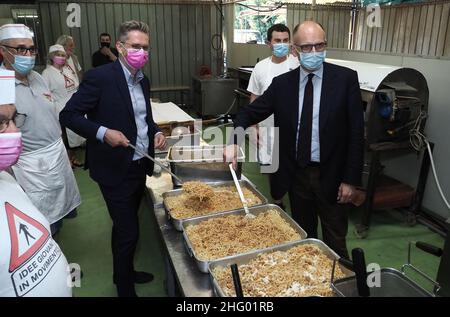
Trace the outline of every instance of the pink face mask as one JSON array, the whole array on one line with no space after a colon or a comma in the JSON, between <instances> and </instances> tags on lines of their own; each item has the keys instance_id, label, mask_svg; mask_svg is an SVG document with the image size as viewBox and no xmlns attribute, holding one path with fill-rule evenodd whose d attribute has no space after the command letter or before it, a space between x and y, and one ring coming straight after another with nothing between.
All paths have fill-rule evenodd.
<instances>
[{"instance_id":1,"label":"pink face mask","mask_svg":"<svg viewBox=\"0 0 450 317\"><path fill-rule=\"evenodd\" d=\"M148 60L148 52L144 51L142 48L138 50L134 49L127 49L127 54L125 57L125 59L129 65L135 69L140 69L144 67Z\"/></svg>"},{"instance_id":2,"label":"pink face mask","mask_svg":"<svg viewBox=\"0 0 450 317\"><path fill-rule=\"evenodd\" d=\"M13 165L17 163L22 150L22 140L21 135L22 137L21 131L16 133L0 133L0 171L4 171Z\"/></svg>"},{"instance_id":3,"label":"pink face mask","mask_svg":"<svg viewBox=\"0 0 450 317\"><path fill-rule=\"evenodd\" d=\"M53 62L57 65L61 66L65 64L66 62L66 58L64 57L58 56L54 56L53 58Z\"/></svg>"}]
</instances>

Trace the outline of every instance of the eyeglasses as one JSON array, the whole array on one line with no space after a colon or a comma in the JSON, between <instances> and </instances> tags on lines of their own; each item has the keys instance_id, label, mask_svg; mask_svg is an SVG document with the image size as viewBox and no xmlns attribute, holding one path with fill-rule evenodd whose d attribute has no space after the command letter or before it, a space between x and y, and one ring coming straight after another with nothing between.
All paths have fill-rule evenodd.
<instances>
[{"instance_id":1,"label":"eyeglasses","mask_svg":"<svg viewBox=\"0 0 450 317\"><path fill-rule=\"evenodd\" d=\"M14 47L6 45L1 45L7 48L15 50L18 55L22 55L23 56L27 55L28 52L30 52L30 55L35 55L38 53L38 49L34 46L30 47L20 46Z\"/></svg>"},{"instance_id":2,"label":"eyeglasses","mask_svg":"<svg viewBox=\"0 0 450 317\"><path fill-rule=\"evenodd\" d=\"M7 119L0 119L0 133L2 133L6 131L9 126L12 120L17 128L21 128L24 124L27 116L24 114L18 113L16 112L13 116L13 118Z\"/></svg>"},{"instance_id":3,"label":"eyeglasses","mask_svg":"<svg viewBox=\"0 0 450 317\"><path fill-rule=\"evenodd\" d=\"M304 53L308 53L312 51L313 49L314 48L316 52L320 52L324 50L326 48L327 44L326 42L319 42L321 43L311 44L307 44L301 45L293 44L294 48L298 51Z\"/></svg>"},{"instance_id":4,"label":"eyeglasses","mask_svg":"<svg viewBox=\"0 0 450 317\"><path fill-rule=\"evenodd\" d=\"M124 42L120 42L123 44L127 44L131 46L131 48L138 50L142 49L147 52L151 49L150 48L149 46L141 46L137 44L132 44Z\"/></svg>"}]
</instances>

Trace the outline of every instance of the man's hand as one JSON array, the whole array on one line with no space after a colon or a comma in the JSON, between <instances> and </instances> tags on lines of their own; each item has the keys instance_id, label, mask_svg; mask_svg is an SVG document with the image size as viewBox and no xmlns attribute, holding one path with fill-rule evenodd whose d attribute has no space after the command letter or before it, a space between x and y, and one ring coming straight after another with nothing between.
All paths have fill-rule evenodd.
<instances>
[{"instance_id":1,"label":"man's hand","mask_svg":"<svg viewBox=\"0 0 450 317\"><path fill-rule=\"evenodd\" d=\"M338 193L337 202L340 204L344 204L352 202L352 199L356 189L355 188L354 186L349 184L343 183L341 183L339 188Z\"/></svg>"},{"instance_id":2,"label":"man's hand","mask_svg":"<svg viewBox=\"0 0 450 317\"><path fill-rule=\"evenodd\" d=\"M106 47L102 47L100 50L101 53L106 56L110 56L110 54L112 54L111 50L109 49L111 48L109 48L105 46Z\"/></svg>"},{"instance_id":3,"label":"man's hand","mask_svg":"<svg viewBox=\"0 0 450 317\"><path fill-rule=\"evenodd\" d=\"M254 124L256 125L252 125L251 128L253 129L252 132L254 131L254 138L252 134L252 144L253 144L259 147L263 146L263 141L261 138L259 126L258 124Z\"/></svg>"},{"instance_id":4,"label":"man's hand","mask_svg":"<svg viewBox=\"0 0 450 317\"><path fill-rule=\"evenodd\" d=\"M233 167L236 171L237 167L237 155L239 151L239 146L235 144L234 144L226 146L226 147L223 154L224 161L228 163L232 162L233 166Z\"/></svg>"},{"instance_id":5,"label":"man's hand","mask_svg":"<svg viewBox=\"0 0 450 317\"><path fill-rule=\"evenodd\" d=\"M128 147L129 141L122 132L116 130L108 129L107 129L105 134L104 137L104 141L110 145L110 146L115 147L119 146Z\"/></svg>"},{"instance_id":6,"label":"man's hand","mask_svg":"<svg viewBox=\"0 0 450 317\"><path fill-rule=\"evenodd\" d=\"M154 143L155 149L163 150L166 148L167 144L167 142L165 136L162 134L164 133L158 133L154 138Z\"/></svg>"},{"instance_id":7,"label":"man's hand","mask_svg":"<svg viewBox=\"0 0 450 317\"><path fill-rule=\"evenodd\" d=\"M110 48L106 47L102 47L100 50L101 53L106 56L110 58L109 59L112 61L115 61L117 58L112 52Z\"/></svg>"}]
</instances>

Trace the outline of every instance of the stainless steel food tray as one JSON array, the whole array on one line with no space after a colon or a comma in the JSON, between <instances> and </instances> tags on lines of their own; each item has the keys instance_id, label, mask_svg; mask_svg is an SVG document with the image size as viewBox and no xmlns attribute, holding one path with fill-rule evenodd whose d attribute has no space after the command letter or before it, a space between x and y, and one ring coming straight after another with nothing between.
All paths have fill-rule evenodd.
<instances>
[{"instance_id":1,"label":"stainless steel food tray","mask_svg":"<svg viewBox=\"0 0 450 317\"><path fill-rule=\"evenodd\" d=\"M427 291L410 279L404 274L399 271L392 268L383 268L379 271L380 275L380 282L379 287L369 287L371 297L430 297L433 295ZM342 297L358 297L356 277L352 276L341 279L335 280L332 287L336 294ZM375 275L377 272L373 272Z\"/></svg>"},{"instance_id":2,"label":"stainless steel food tray","mask_svg":"<svg viewBox=\"0 0 450 317\"><path fill-rule=\"evenodd\" d=\"M175 229L179 231L183 231L183 226L182 226L185 221L204 217L205 216L199 216L188 218L180 219L172 216L171 211L167 205L166 200L167 197L172 197L181 195L183 193L183 189L176 189L167 192L162 195L164 208L168 217L174 225ZM257 206L264 205L268 203L267 198L263 196L263 194L258 191L251 183L245 180L240 180L239 182L242 188L246 188L250 190L257 198L261 200L260 204L254 205ZM219 181L221 182L206 183L212 187L231 186L235 186L233 181ZM212 213L208 215L216 215L238 210L238 209L219 211L221 212Z\"/></svg>"},{"instance_id":3,"label":"stainless steel food tray","mask_svg":"<svg viewBox=\"0 0 450 317\"><path fill-rule=\"evenodd\" d=\"M170 164L171 170L183 181L199 181L208 182L232 180L232 176L229 170L228 163L223 162L223 154L225 145L215 145L211 146L174 146L169 149L166 159ZM242 169L242 162L246 158L241 147L238 156L238 161L236 173L240 180ZM181 186L180 182L173 178L172 179L174 186Z\"/></svg>"},{"instance_id":4,"label":"stainless steel food tray","mask_svg":"<svg viewBox=\"0 0 450 317\"><path fill-rule=\"evenodd\" d=\"M184 221L182 225L183 227L183 235L186 247L189 253L195 260L200 271L204 273L208 273L208 264L213 261L224 260L235 256L239 254L227 257L211 260L203 260L198 258L186 233L186 228L191 225L195 225L200 223L209 219L223 217L233 215L245 215L245 209L240 209L238 210L229 212L221 214L209 215L190 220ZM281 216L294 230L298 232L300 236L300 240L305 239L307 235L305 231L285 212L279 207L275 205L270 204L268 205L250 207L249 209L252 214L256 216L261 213L265 212L271 209L275 209L279 211ZM266 250L267 248L262 249L252 250L241 254L245 254L260 251ZM280 245L284 245L291 242L281 243Z\"/></svg>"},{"instance_id":5,"label":"stainless steel food tray","mask_svg":"<svg viewBox=\"0 0 450 317\"><path fill-rule=\"evenodd\" d=\"M228 266L232 264L237 264L239 265L246 264L256 257L260 254L273 252L276 251L286 251L298 245L311 244L318 246L326 256L332 260L340 258L330 247L320 240L314 239L307 239L299 241L295 241L261 250L251 252L244 254L237 255L214 261L210 261L208 269L210 273L211 282L216 296L224 297L228 297L219 285L219 284L213 273L214 268L221 266L223 267ZM344 267L342 265L338 264L343 272L348 276L355 274Z\"/></svg>"}]
</instances>

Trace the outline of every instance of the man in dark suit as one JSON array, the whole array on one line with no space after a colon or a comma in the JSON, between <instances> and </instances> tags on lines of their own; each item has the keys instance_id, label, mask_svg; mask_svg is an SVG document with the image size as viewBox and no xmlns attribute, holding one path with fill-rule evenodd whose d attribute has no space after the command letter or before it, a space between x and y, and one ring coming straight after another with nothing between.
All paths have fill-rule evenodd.
<instances>
[{"instance_id":1,"label":"man in dark suit","mask_svg":"<svg viewBox=\"0 0 450 317\"><path fill-rule=\"evenodd\" d=\"M92 59L92 65L93 67L97 67L103 65L116 61L118 56L118 52L116 48L110 48L111 42L111 36L107 33L101 33L99 39L100 37L100 48L93 54Z\"/></svg>"},{"instance_id":2,"label":"man in dark suit","mask_svg":"<svg viewBox=\"0 0 450 317\"><path fill-rule=\"evenodd\" d=\"M133 260L139 233L139 228L137 212L144 192L146 175L152 175L153 163L143 156L141 152L154 156L154 148L165 148L166 140L153 120L150 103L150 88L149 81L140 70L148 60L149 38L149 29L147 24L137 21L128 21L121 25L119 31L119 40L116 44L116 49L120 52L119 59L113 63L98 67L87 72L78 90L68 102L60 114L61 123L87 139L86 166L90 171L90 175L99 185L113 222L112 235L113 279L116 284L119 296L136 296L134 283L150 282L154 277L149 273L134 271ZM140 151L133 151L129 144L135 145Z\"/></svg>"},{"instance_id":3,"label":"man in dark suit","mask_svg":"<svg viewBox=\"0 0 450 317\"><path fill-rule=\"evenodd\" d=\"M279 127L279 168L272 180L272 195L275 199L288 190L291 204L292 216L311 238L317 238L318 215L321 221L323 240L341 256L348 257L345 239L348 229L347 207L355 191L355 186L359 185L362 176L364 134L363 111L357 73L353 70L324 62L326 45L325 32L318 23L307 21L299 25L294 33L294 46L298 52L301 66L294 70L276 77L265 93L238 113L234 122L235 128L247 128L274 113L275 127ZM235 145L228 145L225 156L226 161L235 161L237 146L243 140L242 136L234 140Z\"/></svg>"}]
</instances>

